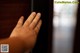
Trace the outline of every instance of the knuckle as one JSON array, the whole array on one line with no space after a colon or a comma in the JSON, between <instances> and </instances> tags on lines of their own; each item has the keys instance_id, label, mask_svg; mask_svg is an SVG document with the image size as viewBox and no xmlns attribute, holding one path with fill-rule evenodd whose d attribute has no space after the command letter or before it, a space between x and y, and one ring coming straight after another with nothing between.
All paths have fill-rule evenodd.
<instances>
[{"instance_id":1,"label":"knuckle","mask_svg":"<svg viewBox=\"0 0 80 53\"><path fill-rule=\"evenodd\" d=\"M36 21L34 21L33 24L34 26L36 23Z\"/></svg>"},{"instance_id":2,"label":"knuckle","mask_svg":"<svg viewBox=\"0 0 80 53\"><path fill-rule=\"evenodd\" d=\"M29 20L27 20L26 23L29 24Z\"/></svg>"},{"instance_id":3,"label":"knuckle","mask_svg":"<svg viewBox=\"0 0 80 53\"><path fill-rule=\"evenodd\" d=\"M38 33L38 28L36 28L35 32Z\"/></svg>"}]
</instances>

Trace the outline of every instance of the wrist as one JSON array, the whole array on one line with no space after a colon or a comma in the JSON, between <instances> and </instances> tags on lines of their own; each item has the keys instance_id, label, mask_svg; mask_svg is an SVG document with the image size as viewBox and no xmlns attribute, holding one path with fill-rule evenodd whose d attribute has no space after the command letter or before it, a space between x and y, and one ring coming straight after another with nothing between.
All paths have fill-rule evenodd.
<instances>
[{"instance_id":1,"label":"wrist","mask_svg":"<svg viewBox=\"0 0 80 53\"><path fill-rule=\"evenodd\" d=\"M22 52L25 52L26 50L26 46L24 42L24 41L17 37L10 37L7 39L12 40L12 42L14 45L17 44L17 47L20 48L21 48Z\"/></svg>"}]
</instances>

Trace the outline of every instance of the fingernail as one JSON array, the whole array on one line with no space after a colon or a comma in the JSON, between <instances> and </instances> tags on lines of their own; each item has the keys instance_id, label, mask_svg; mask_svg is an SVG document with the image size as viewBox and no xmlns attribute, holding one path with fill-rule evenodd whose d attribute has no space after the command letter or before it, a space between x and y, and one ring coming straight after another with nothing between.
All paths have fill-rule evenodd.
<instances>
[{"instance_id":1,"label":"fingernail","mask_svg":"<svg viewBox=\"0 0 80 53\"><path fill-rule=\"evenodd\" d=\"M41 13L37 13L38 16L41 16Z\"/></svg>"},{"instance_id":2,"label":"fingernail","mask_svg":"<svg viewBox=\"0 0 80 53\"><path fill-rule=\"evenodd\" d=\"M36 12L32 12L32 14L36 14Z\"/></svg>"}]
</instances>

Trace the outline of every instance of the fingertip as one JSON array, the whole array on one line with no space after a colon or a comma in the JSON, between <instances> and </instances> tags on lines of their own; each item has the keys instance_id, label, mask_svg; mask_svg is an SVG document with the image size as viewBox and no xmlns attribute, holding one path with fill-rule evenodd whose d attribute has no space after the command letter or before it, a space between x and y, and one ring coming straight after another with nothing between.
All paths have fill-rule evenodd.
<instances>
[{"instance_id":1,"label":"fingertip","mask_svg":"<svg viewBox=\"0 0 80 53\"><path fill-rule=\"evenodd\" d=\"M42 13L38 12L39 15L42 15L40 14Z\"/></svg>"},{"instance_id":2,"label":"fingertip","mask_svg":"<svg viewBox=\"0 0 80 53\"><path fill-rule=\"evenodd\" d=\"M21 19L24 19L24 16L21 16Z\"/></svg>"},{"instance_id":3,"label":"fingertip","mask_svg":"<svg viewBox=\"0 0 80 53\"><path fill-rule=\"evenodd\" d=\"M32 14L36 14L36 12L32 12Z\"/></svg>"},{"instance_id":4,"label":"fingertip","mask_svg":"<svg viewBox=\"0 0 80 53\"><path fill-rule=\"evenodd\" d=\"M41 14L41 13L37 13L37 14L40 18Z\"/></svg>"}]
</instances>

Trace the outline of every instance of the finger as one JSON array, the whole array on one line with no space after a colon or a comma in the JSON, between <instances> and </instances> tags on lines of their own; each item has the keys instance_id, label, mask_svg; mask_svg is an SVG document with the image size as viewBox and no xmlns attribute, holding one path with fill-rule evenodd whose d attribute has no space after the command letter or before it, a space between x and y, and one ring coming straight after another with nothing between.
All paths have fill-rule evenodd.
<instances>
[{"instance_id":1,"label":"finger","mask_svg":"<svg viewBox=\"0 0 80 53\"><path fill-rule=\"evenodd\" d=\"M34 29L34 31L38 34L39 31L42 23L42 20L40 20L37 25Z\"/></svg>"},{"instance_id":2,"label":"finger","mask_svg":"<svg viewBox=\"0 0 80 53\"><path fill-rule=\"evenodd\" d=\"M39 14L38 12L36 16L30 25L29 27L32 29L35 28L35 27L39 20L41 16L40 12Z\"/></svg>"},{"instance_id":3,"label":"finger","mask_svg":"<svg viewBox=\"0 0 80 53\"><path fill-rule=\"evenodd\" d=\"M25 22L23 26L25 26L25 27L30 25L30 24L34 18L36 14L37 13L33 12L31 14Z\"/></svg>"},{"instance_id":4,"label":"finger","mask_svg":"<svg viewBox=\"0 0 80 53\"><path fill-rule=\"evenodd\" d=\"M20 19L19 19L17 24L16 27L21 27L23 24L24 17L22 16L21 15Z\"/></svg>"}]
</instances>

